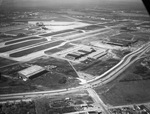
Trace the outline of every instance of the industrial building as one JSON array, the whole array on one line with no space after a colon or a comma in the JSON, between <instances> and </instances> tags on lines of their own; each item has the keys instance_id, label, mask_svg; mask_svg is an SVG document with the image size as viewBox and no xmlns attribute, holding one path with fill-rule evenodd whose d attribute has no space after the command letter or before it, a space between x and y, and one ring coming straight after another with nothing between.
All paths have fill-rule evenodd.
<instances>
[{"instance_id":1,"label":"industrial building","mask_svg":"<svg viewBox=\"0 0 150 114\"><path fill-rule=\"evenodd\" d=\"M125 41L117 42L106 41L104 42L103 40L103 44L104 43L112 45L124 47L124 46L127 47L125 46L130 46L132 44L137 42L139 40L127 41L123 40Z\"/></svg>"},{"instance_id":2,"label":"industrial building","mask_svg":"<svg viewBox=\"0 0 150 114\"><path fill-rule=\"evenodd\" d=\"M65 57L68 59L75 60L80 58L84 55L79 55L71 54L67 54Z\"/></svg>"},{"instance_id":3,"label":"industrial building","mask_svg":"<svg viewBox=\"0 0 150 114\"><path fill-rule=\"evenodd\" d=\"M29 67L18 72L19 76L19 78L21 78L25 81L32 77L32 78L36 76L38 74L40 74L46 72L46 71L43 67L36 65L32 65L34 66Z\"/></svg>"},{"instance_id":4,"label":"industrial building","mask_svg":"<svg viewBox=\"0 0 150 114\"><path fill-rule=\"evenodd\" d=\"M87 49L83 50L79 50L75 52L70 53L65 56L67 59L75 60L87 55L93 52L95 52L95 50L93 49Z\"/></svg>"},{"instance_id":5,"label":"industrial building","mask_svg":"<svg viewBox=\"0 0 150 114\"><path fill-rule=\"evenodd\" d=\"M91 49L87 50L77 50L80 52L84 53L84 55L87 55L93 52L95 52L95 50L94 49Z\"/></svg>"},{"instance_id":6,"label":"industrial building","mask_svg":"<svg viewBox=\"0 0 150 114\"><path fill-rule=\"evenodd\" d=\"M107 44L118 46L126 46L124 44L112 42L104 42Z\"/></svg>"},{"instance_id":7,"label":"industrial building","mask_svg":"<svg viewBox=\"0 0 150 114\"><path fill-rule=\"evenodd\" d=\"M98 59L106 55L108 53L104 51L105 52L99 53L97 54L92 57L94 59Z\"/></svg>"}]
</instances>

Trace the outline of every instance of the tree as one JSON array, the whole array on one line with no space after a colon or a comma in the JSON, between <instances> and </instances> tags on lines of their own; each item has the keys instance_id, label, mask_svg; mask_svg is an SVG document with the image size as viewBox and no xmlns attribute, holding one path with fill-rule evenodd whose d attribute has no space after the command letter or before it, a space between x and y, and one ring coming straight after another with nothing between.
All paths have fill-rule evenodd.
<instances>
[{"instance_id":1,"label":"tree","mask_svg":"<svg viewBox=\"0 0 150 114\"><path fill-rule=\"evenodd\" d=\"M66 77L62 77L59 81L60 84L65 84L67 82L67 78Z\"/></svg>"}]
</instances>

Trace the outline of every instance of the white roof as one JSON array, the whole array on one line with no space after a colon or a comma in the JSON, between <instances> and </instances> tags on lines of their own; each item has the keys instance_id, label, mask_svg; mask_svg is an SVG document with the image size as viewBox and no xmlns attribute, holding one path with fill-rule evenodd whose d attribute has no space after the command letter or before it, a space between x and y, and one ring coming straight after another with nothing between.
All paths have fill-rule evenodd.
<instances>
[{"instance_id":1,"label":"white roof","mask_svg":"<svg viewBox=\"0 0 150 114\"><path fill-rule=\"evenodd\" d=\"M37 65L34 65L30 67L20 71L18 73L23 75L27 77L27 78L31 76L44 70L46 70L42 67Z\"/></svg>"}]
</instances>

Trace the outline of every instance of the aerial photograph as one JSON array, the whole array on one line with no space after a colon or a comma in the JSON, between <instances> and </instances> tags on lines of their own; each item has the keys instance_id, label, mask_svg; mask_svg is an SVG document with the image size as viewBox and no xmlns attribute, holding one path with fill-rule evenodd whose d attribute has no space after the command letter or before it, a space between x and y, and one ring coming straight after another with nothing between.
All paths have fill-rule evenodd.
<instances>
[{"instance_id":1,"label":"aerial photograph","mask_svg":"<svg viewBox=\"0 0 150 114\"><path fill-rule=\"evenodd\" d=\"M150 16L142 0L0 0L0 114L150 114Z\"/></svg>"}]
</instances>

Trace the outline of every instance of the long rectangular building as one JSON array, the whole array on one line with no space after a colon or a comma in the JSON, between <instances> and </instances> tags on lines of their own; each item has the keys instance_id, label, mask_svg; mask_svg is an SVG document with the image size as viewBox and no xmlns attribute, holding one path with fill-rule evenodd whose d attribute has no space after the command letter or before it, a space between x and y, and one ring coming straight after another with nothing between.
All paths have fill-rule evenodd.
<instances>
[{"instance_id":1,"label":"long rectangular building","mask_svg":"<svg viewBox=\"0 0 150 114\"><path fill-rule=\"evenodd\" d=\"M43 67L36 65L32 65L34 66L29 67L18 72L18 73L20 77L21 78L25 81L30 78L30 77L39 73L45 70Z\"/></svg>"}]
</instances>

